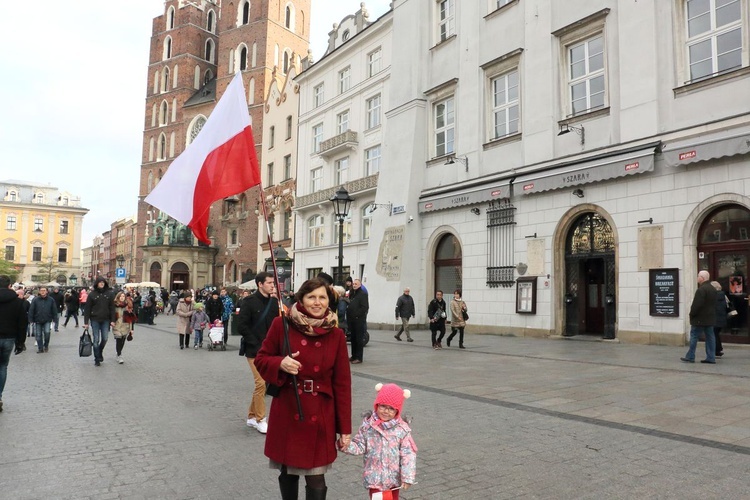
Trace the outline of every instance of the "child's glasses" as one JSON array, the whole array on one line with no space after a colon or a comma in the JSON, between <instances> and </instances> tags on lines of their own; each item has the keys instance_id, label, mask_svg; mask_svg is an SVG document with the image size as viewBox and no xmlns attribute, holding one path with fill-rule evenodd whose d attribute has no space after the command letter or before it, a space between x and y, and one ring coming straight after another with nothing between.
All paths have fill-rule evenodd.
<instances>
[{"instance_id":1,"label":"child's glasses","mask_svg":"<svg viewBox=\"0 0 750 500\"><path fill-rule=\"evenodd\" d=\"M385 412L392 413L396 413L397 410L395 408L385 405L378 405L378 409Z\"/></svg>"}]
</instances>

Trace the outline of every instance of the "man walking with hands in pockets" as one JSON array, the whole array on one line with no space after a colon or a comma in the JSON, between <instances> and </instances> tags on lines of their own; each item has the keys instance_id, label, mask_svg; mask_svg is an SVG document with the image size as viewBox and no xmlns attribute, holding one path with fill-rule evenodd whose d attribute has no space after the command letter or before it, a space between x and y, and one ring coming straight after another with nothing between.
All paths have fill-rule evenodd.
<instances>
[{"instance_id":1,"label":"man walking with hands in pockets","mask_svg":"<svg viewBox=\"0 0 750 500\"><path fill-rule=\"evenodd\" d=\"M409 319L415 316L415 308L413 299L410 295L410 289L406 287L402 295L398 298L395 311L397 321L400 317L402 325L398 332L394 337L396 340L401 341L401 334L405 332L408 342L413 342L409 329Z\"/></svg>"}]
</instances>

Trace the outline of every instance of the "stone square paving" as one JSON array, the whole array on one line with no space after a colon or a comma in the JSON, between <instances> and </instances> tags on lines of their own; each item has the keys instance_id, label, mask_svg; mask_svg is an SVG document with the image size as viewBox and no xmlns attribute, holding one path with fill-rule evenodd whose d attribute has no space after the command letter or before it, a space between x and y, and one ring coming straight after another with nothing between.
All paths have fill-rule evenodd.
<instances>
[{"instance_id":1,"label":"stone square paving","mask_svg":"<svg viewBox=\"0 0 750 500\"><path fill-rule=\"evenodd\" d=\"M686 348L629 345L607 342L466 335L467 350L445 347L441 352L431 349L428 331L415 331L415 343L397 342L390 331L372 331L364 363L353 368L354 420L373 403L375 383L393 381L413 391L403 413L411 416L418 453L417 485L401 495L401 499L677 499L750 498L750 348L726 344L724 357L714 366L679 362ZM93 359L77 357L78 329L67 327L52 336L49 353L37 355L29 338L26 352L11 359L0 422L0 499L278 499L276 472L269 469L263 453L264 436L244 425L252 380L246 362L237 355L238 337L230 337L229 351L179 350L173 317L158 316L156 326L137 325L134 341L126 344L123 365L116 364L111 337L102 367L94 367ZM340 455L327 479L330 499L367 499L361 483L361 458Z\"/></svg>"}]
</instances>

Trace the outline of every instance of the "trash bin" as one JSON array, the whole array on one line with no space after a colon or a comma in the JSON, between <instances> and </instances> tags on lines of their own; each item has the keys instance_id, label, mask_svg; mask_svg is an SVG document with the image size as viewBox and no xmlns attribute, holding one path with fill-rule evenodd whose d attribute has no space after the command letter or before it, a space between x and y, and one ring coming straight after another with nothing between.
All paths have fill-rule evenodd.
<instances>
[{"instance_id":1,"label":"trash bin","mask_svg":"<svg viewBox=\"0 0 750 500\"><path fill-rule=\"evenodd\" d=\"M229 322L230 332L231 336L239 336L240 334L238 327L238 320L239 314L235 313L230 316Z\"/></svg>"},{"instance_id":2,"label":"trash bin","mask_svg":"<svg viewBox=\"0 0 750 500\"><path fill-rule=\"evenodd\" d=\"M138 310L138 316L137 323L140 324L146 324L148 323L148 319L145 308L141 307Z\"/></svg>"}]
</instances>

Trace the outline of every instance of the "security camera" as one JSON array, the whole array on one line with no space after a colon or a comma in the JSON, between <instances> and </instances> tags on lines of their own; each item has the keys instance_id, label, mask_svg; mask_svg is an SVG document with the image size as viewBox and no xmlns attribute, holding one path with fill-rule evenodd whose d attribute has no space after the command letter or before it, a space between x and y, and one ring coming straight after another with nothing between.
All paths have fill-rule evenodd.
<instances>
[{"instance_id":1,"label":"security camera","mask_svg":"<svg viewBox=\"0 0 750 500\"><path fill-rule=\"evenodd\" d=\"M408 223L414 222L412 221L414 220L413 216L409 216L408 219Z\"/></svg>"}]
</instances>

